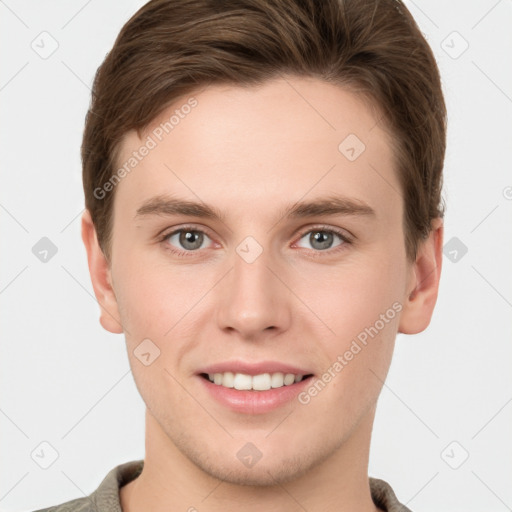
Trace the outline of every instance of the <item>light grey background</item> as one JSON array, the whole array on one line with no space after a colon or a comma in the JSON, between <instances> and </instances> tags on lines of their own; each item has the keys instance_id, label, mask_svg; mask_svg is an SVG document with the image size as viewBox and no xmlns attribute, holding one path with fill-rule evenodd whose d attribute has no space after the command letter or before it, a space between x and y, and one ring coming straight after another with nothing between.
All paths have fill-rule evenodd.
<instances>
[{"instance_id":1,"label":"light grey background","mask_svg":"<svg viewBox=\"0 0 512 512\"><path fill-rule=\"evenodd\" d=\"M84 207L79 150L93 76L123 24L145 1L30 1L0 0L1 189L0 196L1 241L0 312L2 319L0 425L1 429L0 508L3 512L33 510L90 494L114 465L144 457L144 406L130 372L123 336L110 334L101 328L80 234L80 215ZM438 304L430 327L419 336L398 335L394 359L378 405L370 457L370 475L389 481L401 501L415 511L503 511L512 509L512 384L511 380L512 246L512 4L511 0L449 1L408 0L408 6L434 50L441 71L449 118L444 194L447 204L445 243L456 237L446 249ZM58 252L44 264L31 251L42 237L50 238ZM51 463L52 449L42 442L49 443L59 456L47 470L39 466Z\"/></svg>"}]
</instances>

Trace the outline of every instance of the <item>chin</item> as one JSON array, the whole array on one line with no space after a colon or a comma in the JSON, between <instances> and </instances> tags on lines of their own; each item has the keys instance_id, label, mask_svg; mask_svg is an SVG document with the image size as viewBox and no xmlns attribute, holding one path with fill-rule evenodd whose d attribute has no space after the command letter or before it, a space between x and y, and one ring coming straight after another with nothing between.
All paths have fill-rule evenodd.
<instances>
[{"instance_id":1,"label":"chin","mask_svg":"<svg viewBox=\"0 0 512 512\"><path fill-rule=\"evenodd\" d=\"M311 463L299 458L284 460L277 463L265 463L262 458L254 467L249 469L244 467L237 461L236 463L212 464L211 461L192 461L204 472L215 478L231 484L237 485L261 487L268 487L286 483L295 480L308 472L311 467Z\"/></svg>"},{"instance_id":2,"label":"chin","mask_svg":"<svg viewBox=\"0 0 512 512\"><path fill-rule=\"evenodd\" d=\"M227 442L221 454L210 446L201 451L199 443L182 442L178 448L187 458L206 474L230 484L247 486L264 487L279 485L298 479L320 464L332 454L332 448L323 446L319 452L311 443L305 451L304 445L297 451L297 446L289 447L290 453L285 453L282 445L266 449L259 460L249 468L243 463L238 455L240 448L240 442L236 441L236 448L232 448Z\"/></svg>"}]
</instances>

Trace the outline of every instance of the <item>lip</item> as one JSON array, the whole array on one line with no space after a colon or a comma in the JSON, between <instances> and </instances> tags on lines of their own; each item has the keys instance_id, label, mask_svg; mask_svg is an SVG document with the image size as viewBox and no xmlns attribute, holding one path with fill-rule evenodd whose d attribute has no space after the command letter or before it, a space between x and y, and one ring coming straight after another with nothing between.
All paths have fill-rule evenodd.
<instances>
[{"instance_id":1,"label":"lip","mask_svg":"<svg viewBox=\"0 0 512 512\"><path fill-rule=\"evenodd\" d=\"M209 395L217 402L224 407L235 412L252 415L263 414L274 410L290 402L307 386L311 383L313 372L305 368L274 361L266 361L255 363L249 363L241 361L230 361L216 364L200 369L197 376ZM264 391L244 390L237 390L212 383L204 376L209 374L229 372L242 373L253 376L265 373L291 373L297 375L310 375L299 382Z\"/></svg>"},{"instance_id":2,"label":"lip","mask_svg":"<svg viewBox=\"0 0 512 512\"><path fill-rule=\"evenodd\" d=\"M264 361L256 363L250 363L237 360L235 361L218 363L201 369L196 373L200 374L203 373L207 374L231 372L236 373L241 373L253 376L265 373L275 373L280 372L285 374L290 373L297 375L303 375L314 374L311 370L279 362L273 361Z\"/></svg>"},{"instance_id":3,"label":"lip","mask_svg":"<svg viewBox=\"0 0 512 512\"><path fill-rule=\"evenodd\" d=\"M198 375L198 379L202 382L210 396L214 398L218 403L232 411L252 415L263 414L276 409L293 400L303 389L311 383L311 376L299 382L294 383L290 385L263 391L245 390L238 390L215 384L202 376Z\"/></svg>"}]
</instances>

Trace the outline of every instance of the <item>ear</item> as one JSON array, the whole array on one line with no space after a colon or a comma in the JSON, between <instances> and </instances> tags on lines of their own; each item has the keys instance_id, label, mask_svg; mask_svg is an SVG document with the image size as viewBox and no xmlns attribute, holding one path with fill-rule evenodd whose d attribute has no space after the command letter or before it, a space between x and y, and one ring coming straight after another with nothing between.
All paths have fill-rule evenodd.
<instances>
[{"instance_id":1,"label":"ear","mask_svg":"<svg viewBox=\"0 0 512 512\"><path fill-rule=\"evenodd\" d=\"M95 295L100 307L100 323L104 329L112 333L117 334L123 333L123 328L121 324L117 301L112 287L111 272L110 267L99 245L95 228L89 211L86 209L83 214L81 223L82 231L82 239L87 252L88 266Z\"/></svg>"},{"instance_id":2,"label":"ear","mask_svg":"<svg viewBox=\"0 0 512 512\"><path fill-rule=\"evenodd\" d=\"M426 329L430 322L437 299L442 263L443 231L443 218L437 218L432 221L432 228L428 239L419 244L416 260L411 266L407 294L403 302L403 309L401 313L398 332L406 334L414 334L419 333Z\"/></svg>"}]
</instances>

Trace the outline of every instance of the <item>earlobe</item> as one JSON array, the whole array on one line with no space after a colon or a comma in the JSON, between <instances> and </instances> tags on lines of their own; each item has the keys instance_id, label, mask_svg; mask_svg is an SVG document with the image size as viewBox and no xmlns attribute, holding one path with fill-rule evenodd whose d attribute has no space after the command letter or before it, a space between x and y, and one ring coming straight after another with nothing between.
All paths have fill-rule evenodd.
<instances>
[{"instance_id":1,"label":"earlobe","mask_svg":"<svg viewBox=\"0 0 512 512\"><path fill-rule=\"evenodd\" d=\"M406 334L416 334L426 329L430 322L437 299L442 265L443 225L443 218L435 218L432 223L432 229L428 239L419 244L416 260L413 264L411 270L412 277L403 302L403 308L399 324L398 332Z\"/></svg>"},{"instance_id":2,"label":"earlobe","mask_svg":"<svg viewBox=\"0 0 512 512\"><path fill-rule=\"evenodd\" d=\"M100 307L100 324L108 331L115 334L123 333L123 328L121 324L117 301L114 292L112 285L110 267L100 247L98 242L95 228L89 211L86 209L82 215L81 228L82 239L86 249L87 254L89 271L95 295Z\"/></svg>"}]
</instances>

